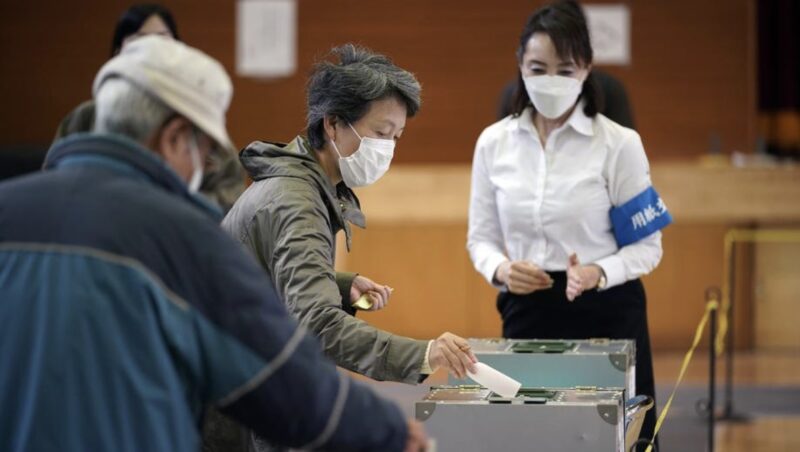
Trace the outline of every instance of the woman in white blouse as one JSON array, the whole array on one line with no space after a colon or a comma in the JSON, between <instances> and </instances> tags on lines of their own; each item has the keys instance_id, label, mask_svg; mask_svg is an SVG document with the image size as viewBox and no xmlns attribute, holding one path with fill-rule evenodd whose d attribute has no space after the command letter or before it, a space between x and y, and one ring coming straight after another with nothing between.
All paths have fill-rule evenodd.
<instances>
[{"instance_id":1,"label":"woman in white blouse","mask_svg":"<svg viewBox=\"0 0 800 452\"><path fill-rule=\"evenodd\" d=\"M579 6L573 2L558 2L541 8L532 15L522 33L517 54L520 72L513 114L486 128L478 139L474 155L469 216L468 249L476 269L491 283L501 289L496 303L503 320L503 336L509 338L562 338L577 339L598 337L635 339L637 347L637 393L654 396L654 381L647 323L645 291L639 278L656 268L662 254L660 229L670 222L669 214L651 186L648 163L639 134L597 113L601 103L591 75L592 51L585 19ZM641 437L651 438L655 422L655 409L648 414Z\"/></svg>"}]
</instances>

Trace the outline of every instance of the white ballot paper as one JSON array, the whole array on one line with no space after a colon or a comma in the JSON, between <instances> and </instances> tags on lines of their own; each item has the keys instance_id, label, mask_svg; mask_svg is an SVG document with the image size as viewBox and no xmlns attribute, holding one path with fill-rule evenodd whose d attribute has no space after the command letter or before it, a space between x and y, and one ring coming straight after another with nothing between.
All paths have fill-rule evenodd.
<instances>
[{"instance_id":1,"label":"white ballot paper","mask_svg":"<svg viewBox=\"0 0 800 452\"><path fill-rule=\"evenodd\" d=\"M476 373L467 372L468 376L477 383L504 397L515 397L521 386L521 383L483 363L479 362L475 364L476 369Z\"/></svg>"}]
</instances>

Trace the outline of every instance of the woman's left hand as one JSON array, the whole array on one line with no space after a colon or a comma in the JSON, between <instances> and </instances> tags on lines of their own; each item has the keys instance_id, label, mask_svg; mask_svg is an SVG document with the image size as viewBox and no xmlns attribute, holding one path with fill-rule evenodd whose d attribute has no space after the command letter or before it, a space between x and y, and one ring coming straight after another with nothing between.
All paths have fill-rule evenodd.
<instances>
[{"instance_id":1,"label":"woman's left hand","mask_svg":"<svg viewBox=\"0 0 800 452\"><path fill-rule=\"evenodd\" d=\"M569 258L569 262L567 272L567 281L566 296L568 301L572 301L583 293L583 291L591 289L598 285L601 275L601 269L596 265L591 265L585 266L581 265L576 254L573 253Z\"/></svg>"},{"instance_id":2,"label":"woman's left hand","mask_svg":"<svg viewBox=\"0 0 800 452\"><path fill-rule=\"evenodd\" d=\"M353 281L350 291L351 303L355 303L361 296L366 295L372 304L371 311L376 311L382 309L388 305L389 298L393 289L388 286L378 284L368 278L358 275Z\"/></svg>"}]
</instances>

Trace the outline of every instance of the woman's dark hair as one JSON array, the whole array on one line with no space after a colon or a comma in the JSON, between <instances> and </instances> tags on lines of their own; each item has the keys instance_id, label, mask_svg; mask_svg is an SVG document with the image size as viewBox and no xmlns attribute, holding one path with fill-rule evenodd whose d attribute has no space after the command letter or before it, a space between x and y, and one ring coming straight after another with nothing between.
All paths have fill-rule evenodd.
<instances>
[{"instance_id":1,"label":"woman's dark hair","mask_svg":"<svg viewBox=\"0 0 800 452\"><path fill-rule=\"evenodd\" d=\"M177 26L170 11L161 5L155 4L138 4L132 6L122 14L117 23L112 40L111 53L112 57L119 53L123 42L127 37L138 32L142 26L151 16L156 15L163 21L170 31L174 39L179 40Z\"/></svg>"},{"instance_id":2,"label":"woman's dark hair","mask_svg":"<svg viewBox=\"0 0 800 452\"><path fill-rule=\"evenodd\" d=\"M346 44L332 49L329 55L338 58L338 63L323 61L315 66L309 79L307 87L307 136L312 149L322 149L325 143L324 118L330 115L352 124L364 117L371 101L394 97L406 105L407 117L414 117L421 105L421 86L413 74L393 64L388 57L352 44Z\"/></svg>"},{"instance_id":3,"label":"woman's dark hair","mask_svg":"<svg viewBox=\"0 0 800 452\"><path fill-rule=\"evenodd\" d=\"M573 59L578 65L587 66L592 63L593 55L586 19L580 6L575 0L564 0L549 4L535 11L528 20L520 36L519 45L517 49L517 63L520 65L528 42L535 33L546 33L551 39L555 47L558 56L564 60ZM593 117L602 109L604 100L600 89L591 71L583 85L580 97L585 101L584 113L588 116ZM527 93L520 71L517 78L517 85L511 101L511 112L513 116L519 116L528 106L535 110Z\"/></svg>"}]
</instances>

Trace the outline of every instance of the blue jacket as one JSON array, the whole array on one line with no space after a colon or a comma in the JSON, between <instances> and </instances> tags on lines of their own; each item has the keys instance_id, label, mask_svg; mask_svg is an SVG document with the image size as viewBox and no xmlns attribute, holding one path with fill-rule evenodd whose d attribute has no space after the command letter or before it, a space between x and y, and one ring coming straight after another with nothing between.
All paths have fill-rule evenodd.
<instances>
[{"instance_id":1,"label":"blue jacket","mask_svg":"<svg viewBox=\"0 0 800 452\"><path fill-rule=\"evenodd\" d=\"M186 191L185 184L155 154L126 139L107 135L82 135L66 139L51 150L43 172L0 183L0 450L8 452L49 450L72 451L198 451L200 443L199 427L206 407L212 404L269 440L294 447L323 447L336 450L403 450L407 431L400 409L342 375L321 355L318 344L290 318L266 275L250 255L218 227L219 213Z\"/></svg>"}]
</instances>

